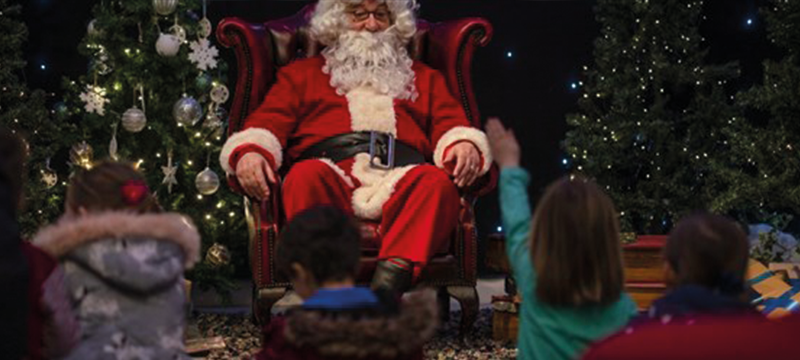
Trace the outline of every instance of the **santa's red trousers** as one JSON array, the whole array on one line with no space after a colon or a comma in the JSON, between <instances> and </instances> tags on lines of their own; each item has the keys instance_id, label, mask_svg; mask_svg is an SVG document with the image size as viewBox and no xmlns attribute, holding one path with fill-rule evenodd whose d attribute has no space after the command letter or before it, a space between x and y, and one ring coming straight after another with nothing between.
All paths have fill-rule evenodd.
<instances>
[{"instance_id":1,"label":"santa's red trousers","mask_svg":"<svg viewBox=\"0 0 800 360\"><path fill-rule=\"evenodd\" d=\"M456 225L460 202L458 192L453 182L443 170L431 165L417 165L409 171L395 184L393 193L383 206L380 223L381 245L378 259L401 258L413 262L415 279L432 256L446 249L449 238ZM318 160L306 160L294 164L286 176L282 187L284 207L288 220L296 214L315 205L330 205L342 209L353 216L352 195L355 188L350 186L332 167ZM359 186L357 179L353 178L354 185Z\"/></svg>"}]
</instances>

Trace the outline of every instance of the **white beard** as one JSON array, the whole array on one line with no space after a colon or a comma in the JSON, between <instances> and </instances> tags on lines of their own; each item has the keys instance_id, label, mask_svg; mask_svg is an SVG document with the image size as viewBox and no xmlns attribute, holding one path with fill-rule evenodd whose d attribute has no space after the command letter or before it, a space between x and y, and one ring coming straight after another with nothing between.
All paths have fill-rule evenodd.
<instances>
[{"instance_id":1,"label":"white beard","mask_svg":"<svg viewBox=\"0 0 800 360\"><path fill-rule=\"evenodd\" d=\"M404 45L390 29L379 33L372 33L368 31L347 31L341 34L337 42L327 47L322 53L326 60L326 64L322 68L324 73L331 75L330 85L335 88L339 95L344 95L354 89L364 86L369 87L381 94L397 99L405 99L414 101L418 95L414 84L415 76L412 66L413 61L408 54Z\"/></svg>"}]
</instances>

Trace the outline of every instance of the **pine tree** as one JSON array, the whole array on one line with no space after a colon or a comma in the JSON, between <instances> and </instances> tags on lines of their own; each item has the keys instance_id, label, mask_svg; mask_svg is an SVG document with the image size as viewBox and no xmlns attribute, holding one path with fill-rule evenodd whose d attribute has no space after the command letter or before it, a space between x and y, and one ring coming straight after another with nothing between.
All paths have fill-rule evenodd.
<instances>
[{"instance_id":1,"label":"pine tree","mask_svg":"<svg viewBox=\"0 0 800 360\"><path fill-rule=\"evenodd\" d=\"M58 167L56 158L63 157L67 150L71 135L74 131L74 126L57 118L47 107L48 95L42 90L30 91L22 80L26 64L22 54L22 47L27 39L28 33L27 28L21 19L21 6L5 0L0 0L0 124L23 136L29 149L25 189L24 210L20 217L22 229L28 238L41 226L58 217L62 213L65 188L63 180L66 179L65 167ZM49 167L51 159L53 166Z\"/></svg>"},{"instance_id":2,"label":"pine tree","mask_svg":"<svg viewBox=\"0 0 800 360\"><path fill-rule=\"evenodd\" d=\"M737 118L730 132L732 140L731 156L742 165L737 169L731 169L725 175L736 185L720 206L737 209L739 216L750 222L770 222L777 226L772 219L800 214L800 122L797 117L800 112L800 37L800 2L794 1L775 0L761 11L765 18L770 42L776 46L783 55L779 60L765 60L763 82L737 96L738 103L747 110L747 117Z\"/></svg>"},{"instance_id":3,"label":"pine tree","mask_svg":"<svg viewBox=\"0 0 800 360\"><path fill-rule=\"evenodd\" d=\"M202 260L189 275L202 288L212 287L224 293L232 284L233 269L247 269L247 231L242 212L242 197L229 191L217 159L223 142L224 124L227 119L224 108L214 104L227 96L219 97L226 81L226 65L222 62L204 68L191 59L199 54L196 42L208 35L201 26L204 8L198 0L127 0L122 2L102 1L93 8L94 17L78 50L91 61L87 74L76 81L65 81L69 96L67 101L80 115L77 121L81 140L91 146L95 155L94 161L109 157L133 163L143 172L162 206L168 211L180 212L189 216L199 228L203 241L202 256L217 242L233 253L230 264ZM203 171L214 171L220 182L218 190L202 193L196 183L196 178ZM202 116L182 116L182 122L173 114L178 101L188 101L190 110L202 110ZM170 184L165 167L176 166L175 183ZM172 9L156 8L156 3L177 5ZM147 122L142 123L140 117L143 112Z\"/></svg>"},{"instance_id":4,"label":"pine tree","mask_svg":"<svg viewBox=\"0 0 800 360\"><path fill-rule=\"evenodd\" d=\"M594 179L607 190L617 206L624 231L640 233L665 233L678 217L692 210L710 208L719 194L727 192L730 185L718 169L730 166L730 160L724 157L730 146L724 128L738 113L725 89L726 82L736 77L738 72L735 64L713 66L705 63L706 50L703 39L699 32L703 3L699 1L600 0L596 6L596 17L601 25L601 34L595 42L595 64L584 69L578 113L566 116L569 128L564 145L569 157L571 171Z\"/></svg>"}]
</instances>

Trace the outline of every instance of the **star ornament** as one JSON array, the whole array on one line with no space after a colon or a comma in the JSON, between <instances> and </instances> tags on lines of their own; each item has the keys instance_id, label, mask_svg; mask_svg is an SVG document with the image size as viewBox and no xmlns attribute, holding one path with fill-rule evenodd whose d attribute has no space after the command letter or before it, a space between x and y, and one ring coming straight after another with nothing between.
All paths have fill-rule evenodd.
<instances>
[{"instance_id":1,"label":"star ornament","mask_svg":"<svg viewBox=\"0 0 800 360\"><path fill-rule=\"evenodd\" d=\"M170 195L172 191L172 186L178 184L176 177L178 167L173 165L171 152L168 156L168 163L166 166L162 166L162 171L164 175L164 180L163 178L162 184L166 184Z\"/></svg>"}]
</instances>

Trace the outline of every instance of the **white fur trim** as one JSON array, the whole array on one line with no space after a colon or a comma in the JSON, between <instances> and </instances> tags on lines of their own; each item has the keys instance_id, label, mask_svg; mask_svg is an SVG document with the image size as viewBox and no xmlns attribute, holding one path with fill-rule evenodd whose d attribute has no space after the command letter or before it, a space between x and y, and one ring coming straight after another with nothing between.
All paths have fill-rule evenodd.
<instances>
[{"instance_id":1,"label":"white fur trim","mask_svg":"<svg viewBox=\"0 0 800 360\"><path fill-rule=\"evenodd\" d=\"M346 96L351 117L351 123L352 131L356 132L361 131L377 131L389 133L397 137L396 121L396 117L393 100L390 96L380 94L368 87L359 87L348 92Z\"/></svg>"},{"instance_id":2,"label":"white fur trim","mask_svg":"<svg viewBox=\"0 0 800 360\"><path fill-rule=\"evenodd\" d=\"M185 266L190 269L200 258L200 236L195 226L188 217L175 213L158 213L138 214L127 212L102 212L89 214L75 218L62 217L58 222L42 229L34 237L32 242L53 257L58 258L65 255L78 246L107 238L144 237L176 243L182 247L185 253Z\"/></svg>"},{"instance_id":3,"label":"white fur trim","mask_svg":"<svg viewBox=\"0 0 800 360\"><path fill-rule=\"evenodd\" d=\"M235 149L240 146L246 144L253 144L259 146L269 152L273 157L275 161L276 170L282 166L282 147L277 137L270 131L264 129L254 128L250 128L236 133L229 137L225 143L220 153L220 162L221 166L226 173L231 174L235 173L235 169L231 168L229 163L230 157Z\"/></svg>"},{"instance_id":4,"label":"white fur trim","mask_svg":"<svg viewBox=\"0 0 800 360\"><path fill-rule=\"evenodd\" d=\"M352 188L355 187L353 182L351 178L337 165L330 159L326 158L318 158L314 160L320 161L327 165L337 173L346 183L346 184Z\"/></svg>"},{"instance_id":5,"label":"white fur trim","mask_svg":"<svg viewBox=\"0 0 800 360\"><path fill-rule=\"evenodd\" d=\"M355 156L355 161L352 168L351 175L355 177L363 184L353 192L352 199L352 204L355 215L360 218L376 220L381 218L382 213L382 207L394 192L396 183L410 170L418 165L410 165L403 167L399 167L389 170L383 170L370 167L369 162L369 154L361 153Z\"/></svg>"},{"instance_id":6,"label":"white fur trim","mask_svg":"<svg viewBox=\"0 0 800 360\"><path fill-rule=\"evenodd\" d=\"M493 159L486 134L482 131L475 128L463 126L459 126L451 129L444 134L439 140L436 146L434 154L434 161L436 166L443 168L445 151L448 147L456 142L464 140L470 141L474 145L475 145L481 154L483 159L483 166L479 175L485 174L491 167Z\"/></svg>"}]
</instances>

